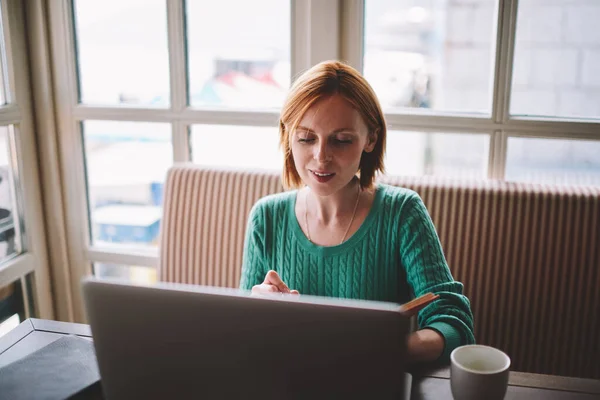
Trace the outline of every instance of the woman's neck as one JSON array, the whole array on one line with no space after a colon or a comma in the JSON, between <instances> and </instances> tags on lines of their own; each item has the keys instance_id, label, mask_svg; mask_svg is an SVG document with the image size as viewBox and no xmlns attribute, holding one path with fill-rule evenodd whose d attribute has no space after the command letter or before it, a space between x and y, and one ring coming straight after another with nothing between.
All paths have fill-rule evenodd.
<instances>
[{"instance_id":1,"label":"woman's neck","mask_svg":"<svg viewBox=\"0 0 600 400\"><path fill-rule=\"evenodd\" d=\"M309 187L305 188L306 192L305 197L306 201L305 206L309 214L311 214L324 224L326 225L335 220L344 219L353 213L357 200L360 195L359 184L358 178L354 178L342 189L335 193L328 196L317 196Z\"/></svg>"}]
</instances>

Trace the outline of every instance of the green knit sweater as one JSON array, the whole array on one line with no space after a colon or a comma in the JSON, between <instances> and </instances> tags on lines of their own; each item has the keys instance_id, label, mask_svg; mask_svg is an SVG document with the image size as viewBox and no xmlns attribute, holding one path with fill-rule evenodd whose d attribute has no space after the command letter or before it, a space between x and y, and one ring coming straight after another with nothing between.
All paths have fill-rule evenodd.
<instances>
[{"instance_id":1,"label":"green knit sweater","mask_svg":"<svg viewBox=\"0 0 600 400\"><path fill-rule=\"evenodd\" d=\"M240 287L249 291L254 285L262 283L268 270L275 270L290 288L309 295L403 303L428 292L436 293L441 297L418 313L419 328L432 328L445 337L445 347L439 361L447 362L451 351L458 346L474 343L473 319L469 301L462 293L463 285L453 279L446 262L435 228L421 199L414 191L378 183L372 208L357 232L341 245L326 247L315 245L307 239L300 227L295 214L297 190L268 196L257 202L250 213L245 241L242 276Z\"/></svg>"}]
</instances>

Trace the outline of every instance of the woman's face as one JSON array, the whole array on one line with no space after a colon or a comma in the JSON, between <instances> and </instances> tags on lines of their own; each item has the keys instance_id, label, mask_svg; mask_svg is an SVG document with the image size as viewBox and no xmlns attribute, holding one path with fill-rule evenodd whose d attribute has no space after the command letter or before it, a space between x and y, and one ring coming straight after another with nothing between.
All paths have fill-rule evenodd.
<instances>
[{"instance_id":1,"label":"woman's face","mask_svg":"<svg viewBox=\"0 0 600 400\"><path fill-rule=\"evenodd\" d=\"M376 135L369 135L368 129L360 113L356 110L342 97L337 94L319 101L309 108L301 120L291 139L291 148L295 166L302 181L320 196L328 196L347 186L358 170L363 151L369 152L373 150L376 140Z\"/></svg>"}]
</instances>

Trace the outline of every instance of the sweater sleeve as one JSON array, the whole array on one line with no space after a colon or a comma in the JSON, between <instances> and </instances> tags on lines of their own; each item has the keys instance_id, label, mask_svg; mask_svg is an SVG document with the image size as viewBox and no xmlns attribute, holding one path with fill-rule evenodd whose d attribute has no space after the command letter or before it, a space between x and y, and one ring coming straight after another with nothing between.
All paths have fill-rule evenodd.
<instances>
[{"instance_id":1,"label":"sweater sleeve","mask_svg":"<svg viewBox=\"0 0 600 400\"><path fill-rule=\"evenodd\" d=\"M463 284L454 280L445 259L437 233L425 206L419 196L415 193L404 205L401 214L400 240L401 244L401 261L406 271L408 283L412 287L415 297L431 292L441 297L418 313L418 327L434 329L445 338L445 346L439 361L448 363L451 352L458 346L475 343L473 317L468 298L463 295Z\"/></svg>"},{"instance_id":2,"label":"sweater sleeve","mask_svg":"<svg viewBox=\"0 0 600 400\"><path fill-rule=\"evenodd\" d=\"M261 226L264 226L263 214L260 204L256 204L252 209L249 216L245 235L240 286L241 290L251 290L253 286L263 282L266 274L264 258L264 235Z\"/></svg>"}]
</instances>

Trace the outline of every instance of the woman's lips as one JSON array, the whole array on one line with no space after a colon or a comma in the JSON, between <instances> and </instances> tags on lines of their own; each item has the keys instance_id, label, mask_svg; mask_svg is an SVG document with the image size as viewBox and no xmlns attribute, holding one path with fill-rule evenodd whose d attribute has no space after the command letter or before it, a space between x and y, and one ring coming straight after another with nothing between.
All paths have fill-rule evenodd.
<instances>
[{"instance_id":1,"label":"woman's lips","mask_svg":"<svg viewBox=\"0 0 600 400\"><path fill-rule=\"evenodd\" d=\"M326 171L314 170L310 170L311 173L316 180L321 183L324 183L332 179L335 175L335 173L330 172Z\"/></svg>"}]
</instances>

